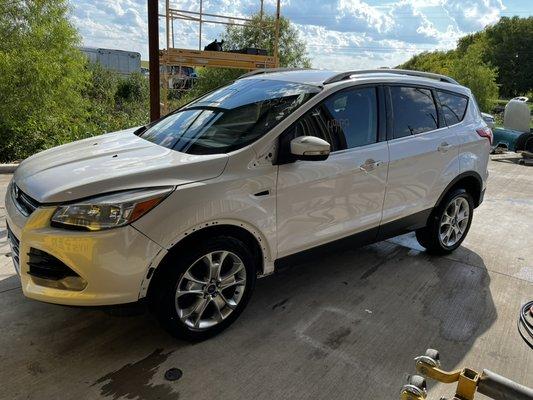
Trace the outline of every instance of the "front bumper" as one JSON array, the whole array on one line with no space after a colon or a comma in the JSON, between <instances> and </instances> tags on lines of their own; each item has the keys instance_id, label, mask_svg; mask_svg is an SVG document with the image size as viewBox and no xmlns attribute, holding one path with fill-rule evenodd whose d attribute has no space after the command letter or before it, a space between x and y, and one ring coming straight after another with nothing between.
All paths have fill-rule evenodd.
<instances>
[{"instance_id":1,"label":"front bumper","mask_svg":"<svg viewBox=\"0 0 533 400\"><path fill-rule=\"evenodd\" d=\"M24 295L30 298L46 302L68 305L87 306L108 305L135 302L146 292L146 277L148 269L153 263L155 267L165 251L161 247L131 226L96 232L82 232L53 228L49 222L56 207L40 207L28 217L24 216L16 206L9 191L6 198L7 224L18 245L18 270ZM30 275L29 258L30 248L43 251L58 259L77 274L83 282L81 291L79 285L69 285L68 278L63 282L44 279ZM75 290L69 289L78 286Z\"/></svg>"}]
</instances>

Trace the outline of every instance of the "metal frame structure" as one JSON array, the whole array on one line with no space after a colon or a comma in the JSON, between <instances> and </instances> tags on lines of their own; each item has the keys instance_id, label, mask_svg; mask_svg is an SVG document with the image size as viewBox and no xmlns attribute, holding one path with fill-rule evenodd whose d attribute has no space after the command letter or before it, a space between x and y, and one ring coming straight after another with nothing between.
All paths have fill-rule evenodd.
<instances>
[{"instance_id":1,"label":"metal frame structure","mask_svg":"<svg viewBox=\"0 0 533 400\"><path fill-rule=\"evenodd\" d=\"M194 11L172 8L170 4L170 0L166 0L166 11L164 15L166 26L166 50L161 51L160 61L162 65L174 65L231 68L252 70L258 68L271 68L278 67L279 63L278 51L279 47L280 0L276 4L276 16L274 24L275 33L274 54L269 56L236 53L217 51L207 51L202 49L202 28L204 24L219 24L233 26L244 26L253 19L248 18L209 13L203 12L203 0L199 0L199 11ZM198 50L175 48L174 25L174 20L181 20L191 22L197 22L199 27ZM260 0L260 22L267 26L272 24L263 21L264 9L264 0Z\"/></svg>"},{"instance_id":2,"label":"metal frame structure","mask_svg":"<svg viewBox=\"0 0 533 400\"><path fill-rule=\"evenodd\" d=\"M208 51L202 50L202 24L220 24L234 26L244 26L253 19L240 17L208 13L203 12L203 0L199 0L199 11L182 10L170 7L170 0L165 0L165 14L160 15L158 10L159 0L147 0L148 10L149 53L150 77L150 118L152 122L160 118L162 105L165 113L169 110L167 96L169 83L168 66L193 66L232 68L247 70L277 68L279 64L280 0L276 0L276 11L274 25L275 33L274 54L269 56L216 51ZM175 48L174 27L174 20L198 22L199 26L198 50ZM159 50L159 17L164 17L166 25L166 50ZM163 77L163 103L161 105L160 68L161 64L166 68ZM260 0L260 22L267 26L272 24L263 21L264 11L264 0Z\"/></svg>"}]
</instances>

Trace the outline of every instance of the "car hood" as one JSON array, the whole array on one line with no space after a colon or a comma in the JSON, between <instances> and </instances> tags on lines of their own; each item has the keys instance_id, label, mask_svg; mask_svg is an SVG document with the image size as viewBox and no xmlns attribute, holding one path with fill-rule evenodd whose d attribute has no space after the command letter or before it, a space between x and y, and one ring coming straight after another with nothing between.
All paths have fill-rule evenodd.
<instances>
[{"instance_id":1,"label":"car hood","mask_svg":"<svg viewBox=\"0 0 533 400\"><path fill-rule=\"evenodd\" d=\"M53 203L70 201L115 191L162 186L176 186L210 179L221 175L229 158L226 154L210 155L190 155L165 148L138 137L134 133L137 128L90 138L53 148L37 154L23 161L14 173L14 180L19 188L25 193L41 203Z\"/></svg>"}]
</instances>

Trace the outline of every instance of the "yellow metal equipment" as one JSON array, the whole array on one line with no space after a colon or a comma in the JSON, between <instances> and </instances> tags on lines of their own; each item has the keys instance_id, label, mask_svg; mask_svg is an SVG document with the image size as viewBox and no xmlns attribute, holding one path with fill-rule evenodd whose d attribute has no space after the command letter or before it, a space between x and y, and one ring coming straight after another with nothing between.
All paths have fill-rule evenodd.
<instances>
[{"instance_id":1,"label":"yellow metal equipment","mask_svg":"<svg viewBox=\"0 0 533 400\"><path fill-rule=\"evenodd\" d=\"M209 67L230 68L249 70L261 68L275 68L279 66L279 59L278 55L280 22L280 0L276 0L276 16L273 23L264 19L264 0L260 0L259 23L262 29L273 29L275 34L273 55L244 54L235 52L215 51L204 50L202 46L202 27L206 24L218 24L234 26L244 26L253 20L249 18L210 13L204 12L204 0L198 0L198 11L194 11L175 8L171 5L170 0L166 0L165 14L160 16L165 17L166 27L166 49L160 51L160 64L162 68L163 94L163 107L164 113L168 112L167 99L167 90L188 90L192 85L185 85L169 88L172 76L170 71L175 67ZM198 49L175 48L174 24L176 20L198 23ZM177 79L188 79L182 76Z\"/></svg>"},{"instance_id":2,"label":"yellow metal equipment","mask_svg":"<svg viewBox=\"0 0 533 400\"><path fill-rule=\"evenodd\" d=\"M417 372L425 377L430 378L443 383L453 383L458 382L453 400L473 400L476 392L483 394L493 399L500 400L533 400L533 390L519 384L488 370L484 370L481 374L471 369L467 368L456 370L450 372L440 369L439 353L436 350L428 349L425 355L415 358ZM424 400L427 396L426 383L424 377L417 375L409 376L408 383L401 389L400 396L400 400Z\"/></svg>"}]
</instances>

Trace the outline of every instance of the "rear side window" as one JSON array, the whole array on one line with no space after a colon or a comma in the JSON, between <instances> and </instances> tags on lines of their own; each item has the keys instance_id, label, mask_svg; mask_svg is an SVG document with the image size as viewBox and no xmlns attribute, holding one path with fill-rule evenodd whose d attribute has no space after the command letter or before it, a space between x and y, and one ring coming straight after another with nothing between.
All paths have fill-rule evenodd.
<instances>
[{"instance_id":1,"label":"rear side window","mask_svg":"<svg viewBox=\"0 0 533 400\"><path fill-rule=\"evenodd\" d=\"M438 117L437 110L431 90L422 88L392 86L390 89L393 113L393 134L394 138L399 138L411 135L418 134L433 130L438 128Z\"/></svg>"},{"instance_id":2,"label":"rear side window","mask_svg":"<svg viewBox=\"0 0 533 400\"><path fill-rule=\"evenodd\" d=\"M466 97L459 95L454 94L447 92L437 91L441 107L447 125L452 125L458 123L462 121L465 115L467 107L468 101Z\"/></svg>"}]
</instances>

